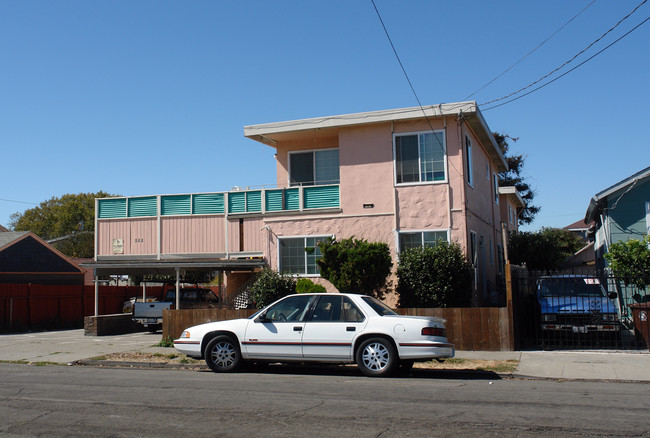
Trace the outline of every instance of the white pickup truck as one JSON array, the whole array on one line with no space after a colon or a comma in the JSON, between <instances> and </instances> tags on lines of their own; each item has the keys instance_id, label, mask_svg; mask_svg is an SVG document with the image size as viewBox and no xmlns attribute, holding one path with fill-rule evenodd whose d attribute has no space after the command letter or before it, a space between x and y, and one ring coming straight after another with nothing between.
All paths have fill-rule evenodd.
<instances>
[{"instance_id":1,"label":"white pickup truck","mask_svg":"<svg viewBox=\"0 0 650 438\"><path fill-rule=\"evenodd\" d=\"M141 324L149 330L149 331L154 332L161 329L162 327L163 310L171 308L173 302L135 302L133 305L132 320Z\"/></svg>"}]
</instances>

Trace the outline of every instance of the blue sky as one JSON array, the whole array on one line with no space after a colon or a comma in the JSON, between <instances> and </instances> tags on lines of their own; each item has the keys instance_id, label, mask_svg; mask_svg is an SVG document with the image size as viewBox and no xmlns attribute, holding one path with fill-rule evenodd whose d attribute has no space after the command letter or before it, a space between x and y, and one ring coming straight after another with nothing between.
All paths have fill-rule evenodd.
<instances>
[{"instance_id":1,"label":"blue sky","mask_svg":"<svg viewBox=\"0 0 650 438\"><path fill-rule=\"evenodd\" d=\"M0 1L0 224L8 225L9 216L57 195L103 190L120 196L223 191L235 186L273 185L275 181L274 149L243 137L243 125L415 106L417 102L392 51L371 1L109 1ZM649 127L650 23L645 24L591 61L548 86L517 101L482 112L491 129L519 138L511 152L526 155L525 175L536 191L535 203L543 208L529 230L547 226L564 226L583 218L591 195L650 165L650 144L644 131ZM556 69L606 32L643 1L476 1L454 2L374 0L420 100L423 105L462 101L523 57L587 6L571 23L500 78L469 98L480 104L508 95ZM650 5L644 4L627 20L559 73L580 63L650 16Z\"/></svg>"}]
</instances>

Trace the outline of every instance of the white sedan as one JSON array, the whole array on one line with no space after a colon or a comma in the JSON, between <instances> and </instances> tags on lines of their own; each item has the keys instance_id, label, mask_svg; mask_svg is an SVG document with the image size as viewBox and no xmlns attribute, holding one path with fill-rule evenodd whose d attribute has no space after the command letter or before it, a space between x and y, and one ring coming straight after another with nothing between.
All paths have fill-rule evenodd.
<instances>
[{"instance_id":1,"label":"white sedan","mask_svg":"<svg viewBox=\"0 0 650 438\"><path fill-rule=\"evenodd\" d=\"M290 295L275 302L246 319L226 320L194 326L184 330L179 339L174 340L174 348L190 357L204 358L208 366L215 372L229 372L235 370L246 361L356 363L362 372L369 376L387 376L399 369L408 369L417 361L454 357L454 346L447 341L443 319L430 317L401 316L377 299L366 295L321 293Z\"/></svg>"}]
</instances>

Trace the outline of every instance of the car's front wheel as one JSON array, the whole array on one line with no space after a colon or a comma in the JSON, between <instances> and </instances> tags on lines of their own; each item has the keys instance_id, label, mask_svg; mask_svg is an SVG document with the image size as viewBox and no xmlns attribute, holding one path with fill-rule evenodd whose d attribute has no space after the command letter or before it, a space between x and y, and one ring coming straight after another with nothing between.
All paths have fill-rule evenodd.
<instances>
[{"instance_id":1,"label":"car's front wheel","mask_svg":"<svg viewBox=\"0 0 650 438\"><path fill-rule=\"evenodd\" d=\"M231 372L237 369L242 362L239 344L229 336L225 335L220 335L210 340L206 347L205 354L205 360L209 368L215 372Z\"/></svg>"},{"instance_id":2,"label":"car's front wheel","mask_svg":"<svg viewBox=\"0 0 650 438\"><path fill-rule=\"evenodd\" d=\"M383 338L371 338L361 343L356 353L356 361L359 368L365 375L373 377L379 377L391 375L394 371L399 362L395 348L391 342Z\"/></svg>"}]
</instances>

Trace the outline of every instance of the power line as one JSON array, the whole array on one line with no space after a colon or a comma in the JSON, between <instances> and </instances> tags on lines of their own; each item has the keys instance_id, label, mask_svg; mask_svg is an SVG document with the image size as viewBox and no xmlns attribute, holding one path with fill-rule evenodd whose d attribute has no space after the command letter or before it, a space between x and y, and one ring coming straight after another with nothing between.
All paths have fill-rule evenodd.
<instances>
[{"instance_id":1,"label":"power line","mask_svg":"<svg viewBox=\"0 0 650 438\"><path fill-rule=\"evenodd\" d=\"M514 92L500 98L496 99L480 104L481 106L507 99L535 85L553 74L573 61L579 56L589 49L617 27L624 21L637 11L641 6L647 2L647 0L643 0L640 4L635 7L631 12L624 17L615 25L586 47L560 66L528 85ZM631 30L634 30L640 26L637 26ZM631 31L622 36L628 35ZM601 53L604 49L597 53L597 54ZM540 87L532 91L534 91L543 87ZM550 83L557 79L557 78L549 82ZM617 40L614 43L620 40L622 37ZM605 49L611 46L613 43L608 46ZM585 63L583 61L579 66ZM525 93L524 95L531 94L529 93ZM515 99L508 101L510 102L517 99ZM568 70L570 71L575 70L574 69ZM642 25L645 21L641 23ZM494 106L490 108L497 107Z\"/></svg>"},{"instance_id":2,"label":"power line","mask_svg":"<svg viewBox=\"0 0 650 438\"><path fill-rule=\"evenodd\" d=\"M507 104L524 97L538 90L543 88L575 70L583 65L603 52L624 38L649 20L650 20L650 17L648 17L640 23L629 31L613 42L601 50L566 72L544 84L524 94L509 100L500 104L489 107L482 110L487 111Z\"/></svg>"},{"instance_id":3,"label":"power line","mask_svg":"<svg viewBox=\"0 0 650 438\"><path fill-rule=\"evenodd\" d=\"M576 18L592 5L596 0L592 0L588 5L579 12L552 34L521 58L501 73L485 84L477 90L472 93L462 100L467 100L472 96L485 88L498 79L513 68L520 63L530 55L551 39Z\"/></svg>"},{"instance_id":4,"label":"power line","mask_svg":"<svg viewBox=\"0 0 650 438\"><path fill-rule=\"evenodd\" d=\"M7 199L0 198L0 201L10 202L26 204L33 205L40 205L37 203L22 201Z\"/></svg>"}]
</instances>

